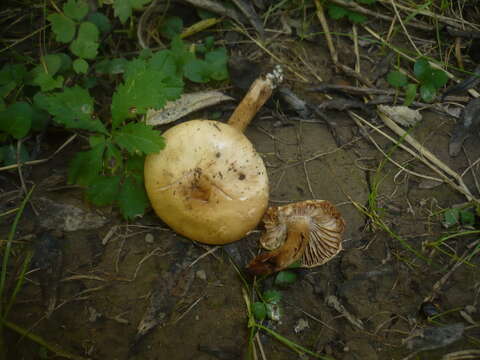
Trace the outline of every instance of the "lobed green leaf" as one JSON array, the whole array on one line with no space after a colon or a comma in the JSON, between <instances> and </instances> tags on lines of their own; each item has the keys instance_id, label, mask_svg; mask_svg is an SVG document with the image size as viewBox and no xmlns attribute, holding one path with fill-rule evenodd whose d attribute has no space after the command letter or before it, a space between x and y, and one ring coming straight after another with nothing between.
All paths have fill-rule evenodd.
<instances>
[{"instance_id":1,"label":"lobed green leaf","mask_svg":"<svg viewBox=\"0 0 480 360\"><path fill-rule=\"evenodd\" d=\"M148 199L143 183L136 182L132 177L126 177L123 184L122 184L120 192L118 196L118 202L123 216L127 219L131 219L138 215L142 215L145 211L145 210L149 205Z\"/></svg>"},{"instance_id":2,"label":"lobed green leaf","mask_svg":"<svg viewBox=\"0 0 480 360\"><path fill-rule=\"evenodd\" d=\"M254 316L257 321L262 321L266 318L267 314L267 310L265 304L262 302L256 302L252 304L252 306L251 310Z\"/></svg>"},{"instance_id":3,"label":"lobed green leaf","mask_svg":"<svg viewBox=\"0 0 480 360\"><path fill-rule=\"evenodd\" d=\"M63 6L63 10L66 16L67 16L75 20L80 21L87 15L89 9L88 4L85 0L68 0Z\"/></svg>"},{"instance_id":4,"label":"lobed green leaf","mask_svg":"<svg viewBox=\"0 0 480 360\"><path fill-rule=\"evenodd\" d=\"M88 71L89 65L84 59L78 58L79 59L75 59L73 63L73 67L74 71L78 74L86 74Z\"/></svg>"},{"instance_id":5,"label":"lobed green leaf","mask_svg":"<svg viewBox=\"0 0 480 360\"><path fill-rule=\"evenodd\" d=\"M92 23L96 25L100 32L103 34L110 32L112 28L109 18L102 13L98 12L94 12L94 13L89 14L87 18L87 21Z\"/></svg>"},{"instance_id":6,"label":"lobed green leaf","mask_svg":"<svg viewBox=\"0 0 480 360\"><path fill-rule=\"evenodd\" d=\"M182 31L184 26L183 21L183 19L177 16L170 16L165 19L161 25L159 30L161 35L167 38L168 39L172 39L176 36L180 34Z\"/></svg>"},{"instance_id":7,"label":"lobed green leaf","mask_svg":"<svg viewBox=\"0 0 480 360\"><path fill-rule=\"evenodd\" d=\"M408 79L406 75L399 71L392 71L387 75L387 79L388 83L394 87L402 87L407 85L408 83Z\"/></svg>"},{"instance_id":8,"label":"lobed green leaf","mask_svg":"<svg viewBox=\"0 0 480 360\"><path fill-rule=\"evenodd\" d=\"M97 55L99 45L98 41L99 37L99 31L95 24L88 22L81 22L77 36L77 37L70 45L70 49L72 53L81 58L88 59L94 59Z\"/></svg>"},{"instance_id":9,"label":"lobed green leaf","mask_svg":"<svg viewBox=\"0 0 480 360\"><path fill-rule=\"evenodd\" d=\"M164 140L160 133L144 123L130 123L113 132L113 141L122 148L129 152L131 154L145 154L156 153L163 149L165 145Z\"/></svg>"},{"instance_id":10,"label":"lobed green leaf","mask_svg":"<svg viewBox=\"0 0 480 360\"><path fill-rule=\"evenodd\" d=\"M4 131L12 136L17 139L20 139L26 136L30 130L34 113L31 105L25 102L17 102L7 107L5 110L0 112L0 131Z\"/></svg>"},{"instance_id":11,"label":"lobed green leaf","mask_svg":"<svg viewBox=\"0 0 480 360\"><path fill-rule=\"evenodd\" d=\"M55 35L56 41L63 43L70 43L73 39L75 34L76 26L74 21L68 17L61 14L54 13L48 16L47 18L51 25L52 30Z\"/></svg>"},{"instance_id":12,"label":"lobed green leaf","mask_svg":"<svg viewBox=\"0 0 480 360\"><path fill-rule=\"evenodd\" d=\"M119 18L122 24L124 24L132 14L132 9L139 10L144 6L152 0L114 0L113 6L114 8L114 15Z\"/></svg>"},{"instance_id":13,"label":"lobed green leaf","mask_svg":"<svg viewBox=\"0 0 480 360\"><path fill-rule=\"evenodd\" d=\"M165 69L157 70L158 64L154 63L153 65L144 60L137 59L130 62L127 67L124 78L125 82L118 87L112 98L111 110L112 114L112 124L113 128L117 128L125 119L141 114L145 114L148 109L158 109L164 106L166 101L175 99L179 97L183 90L183 82L174 74L169 73Z\"/></svg>"},{"instance_id":14,"label":"lobed green leaf","mask_svg":"<svg viewBox=\"0 0 480 360\"><path fill-rule=\"evenodd\" d=\"M100 144L88 151L80 152L76 153L72 161L70 162L68 172L68 183L88 186L97 178L103 167L103 156L105 149L105 144Z\"/></svg>"},{"instance_id":15,"label":"lobed green leaf","mask_svg":"<svg viewBox=\"0 0 480 360\"><path fill-rule=\"evenodd\" d=\"M91 181L89 186L87 190L87 197L89 201L98 206L102 206L114 204L117 200L120 189L121 176L98 176Z\"/></svg>"},{"instance_id":16,"label":"lobed green leaf","mask_svg":"<svg viewBox=\"0 0 480 360\"><path fill-rule=\"evenodd\" d=\"M89 94L88 91L78 86L70 88L65 88L63 92L51 94L37 93L34 97L34 102L38 107L47 111L52 115L55 122L68 128L85 130L103 133L108 133L100 120L92 118L93 108L93 100Z\"/></svg>"}]
</instances>

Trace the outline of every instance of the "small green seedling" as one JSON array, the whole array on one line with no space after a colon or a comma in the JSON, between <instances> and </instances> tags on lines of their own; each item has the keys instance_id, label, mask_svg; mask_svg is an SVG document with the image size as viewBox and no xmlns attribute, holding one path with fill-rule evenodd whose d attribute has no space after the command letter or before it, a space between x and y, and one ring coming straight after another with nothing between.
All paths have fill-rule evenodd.
<instances>
[{"instance_id":1,"label":"small green seedling","mask_svg":"<svg viewBox=\"0 0 480 360\"><path fill-rule=\"evenodd\" d=\"M456 226L461 226L467 228L473 228L475 224L475 213L473 209L469 208L464 209L454 208L449 208L444 212L443 217L443 224L445 228L450 228Z\"/></svg>"},{"instance_id":2,"label":"small green seedling","mask_svg":"<svg viewBox=\"0 0 480 360\"><path fill-rule=\"evenodd\" d=\"M399 71L392 71L387 76L387 80L392 87L399 88L404 88L405 92L405 105L409 106L413 101L416 96L418 86L420 87L420 98L426 102L433 102L437 95L438 90L446 84L448 80L447 74L442 70L433 68L427 60L422 58L417 60L414 65L414 75L419 84L417 85L409 82L407 76L403 73Z\"/></svg>"},{"instance_id":3,"label":"small green seedling","mask_svg":"<svg viewBox=\"0 0 480 360\"><path fill-rule=\"evenodd\" d=\"M346 18L353 23L364 23L367 19L367 17L359 13L333 3L328 2L327 5L328 13L331 18L335 20L340 20L338 19ZM377 0L356 0L356 2L363 4L369 5L375 3Z\"/></svg>"}]
</instances>

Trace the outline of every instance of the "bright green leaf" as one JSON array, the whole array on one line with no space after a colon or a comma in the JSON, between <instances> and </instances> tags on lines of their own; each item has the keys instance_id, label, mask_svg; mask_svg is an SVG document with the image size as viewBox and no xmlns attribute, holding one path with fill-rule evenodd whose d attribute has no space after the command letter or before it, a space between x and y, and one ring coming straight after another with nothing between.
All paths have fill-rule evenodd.
<instances>
[{"instance_id":1,"label":"bright green leaf","mask_svg":"<svg viewBox=\"0 0 480 360\"><path fill-rule=\"evenodd\" d=\"M404 105L406 106L410 106L413 102L417 94L417 85L415 84L409 83L405 88L405 96Z\"/></svg>"},{"instance_id":2,"label":"bright green leaf","mask_svg":"<svg viewBox=\"0 0 480 360\"><path fill-rule=\"evenodd\" d=\"M209 81L210 77L209 78L210 72L209 65L203 60L194 58L185 64L184 69L184 76L189 80L193 82L200 83L205 83Z\"/></svg>"},{"instance_id":3,"label":"bright green leaf","mask_svg":"<svg viewBox=\"0 0 480 360\"><path fill-rule=\"evenodd\" d=\"M131 177L133 178L138 182L143 182L144 180L144 171L145 155L135 155L133 156L129 156L125 163L125 168L124 170L126 175Z\"/></svg>"},{"instance_id":4,"label":"bright green leaf","mask_svg":"<svg viewBox=\"0 0 480 360\"><path fill-rule=\"evenodd\" d=\"M59 75L57 77L53 77L53 76L47 73L40 73L34 78L33 83L35 85L40 86L41 90L45 92L53 90L58 88L62 88L63 86L64 80L63 76Z\"/></svg>"},{"instance_id":5,"label":"bright green leaf","mask_svg":"<svg viewBox=\"0 0 480 360\"><path fill-rule=\"evenodd\" d=\"M25 102L17 102L7 107L8 108L0 113L0 131L3 131L18 139L22 138L27 135L30 130L33 116L34 116L33 111L31 105Z\"/></svg>"},{"instance_id":6,"label":"bright green leaf","mask_svg":"<svg viewBox=\"0 0 480 360\"><path fill-rule=\"evenodd\" d=\"M295 282L297 278L297 274L291 271L286 270L278 273L275 278L275 285L279 286L283 286L291 284Z\"/></svg>"},{"instance_id":7,"label":"bright green leaf","mask_svg":"<svg viewBox=\"0 0 480 360\"><path fill-rule=\"evenodd\" d=\"M264 303L277 304L280 302L282 296L280 292L276 290L268 290L263 293L263 300L266 302Z\"/></svg>"},{"instance_id":8,"label":"bright green leaf","mask_svg":"<svg viewBox=\"0 0 480 360\"><path fill-rule=\"evenodd\" d=\"M92 118L93 110L93 100L87 90L76 86L72 88L65 88L63 92L51 94L37 93L34 98L35 104L39 107L49 112L54 118L55 122L68 128L77 129L81 129L103 133L108 133L100 120Z\"/></svg>"},{"instance_id":9,"label":"bright green leaf","mask_svg":"<svg viewBox=\"0 0 480 360\"><path fill-rule=\"evenodd\" d=\"M427 83L420 86L420 95L422 99L426 102L432 102L435 100L436 96L436 90L432 83Z\"/></svg>"},{"instance_id":10,"label":"bright green leaf","mask_svg":"<svg viewBox=\"0 0 480 360\"><path fill-rule=\"evenodd\" d=\"M144 184L136 182L133 178L127 177L121 187L120 192L118 196L118 201L122 214L126 219L130 219L136 216L141 215L145 212L145 210L149 205L148 197L145 191Z\"/></svg>"},{"instance_id":11,"label":"bright green leaf","mask_svg":"<svg viewBox=\"0 0 480 360\"><path fill-rule=\"evenodd\" d=\"M455 208L449 208L451 209L447 209L444 213L444 223L443 221L444 226L448 228L458 224L460 219L460 213L459 209Z\"/></svg>"},{"instance_id":12,"label":"bright green leaf","mask_svg":"<svg viewBox=\"0 0 480 360\"><path fill-rule=\"evenodd\" d=\"M387 75L387 79L388 83L394 87L402 87L407 85L408 84L408 80L406 75L399 71L392 71Z\"/></svg>"},{"instance_id":13,"label":"bright green leaf","mask_svg":"<svg viewBox=\"0 0 480 360\"><path fill-rule=\"evenodd\" d=\"M92 23L95 24L102 34L104 34L110 32L112 27L110 23L110 21L107 16L99 12L95 12L88 15L87 20Z\"/></svg>"},{"instance_id":14,"label":"bright green leaf","mask_svg":"<svg viewBox=\"0 0 480 360\"><path fill-rule=\"evenodd\" d=\"M251 310L254 316L257 321L262 321L266 318L267 314L267 310L265 304L262 302L256 302L252 304L252 308Z\"/></svg>"},{"instance_id":15,"label":"bright green leaf","mask_svg":"<svg viewBox=\"0 0 480 360\"><path fill-rule=\"evenodd\" d=\"M460 220L462 225L471 227L475 225L475 215L472 209L467 209L463 210L460 210L459 214L460 216Z\"/></svg>"},{"instance_id":16,"label":"bright green leaf","mask_svg":"<svg viewBox=\"0 0 480 360\"><path fill-rule=\"evenodd\" d=\"M63 43L68 43L72 41L74 37L76 28L75 22L71 19L61 14L54 13L48 16L48 20L52 26L52 30L56 37L55 36L56 41Z\"/></svg>"},{"instance_id":17,"label":"bright green leaf","mask_svg":"<svg viewBox=\"0 0 480 360\"><path fill-rule=\"evenodd\" d=\"M87 74L89 65L84 59L78 58L74 60L73 64L73 68L76 73L81 74Z\"/></svg>"},{"instance_id":18,"label":"bright green leaf","mask_svg":"<svg viewBox=\"0 0 480 360\"><path fill-rule=\"evenodd\" d=\"M176 75L177 66L170 50L163 50L159 51L152 55L149 61L149 65L151 69L161 72L165 75L171 77Z\"/></svg>"},{"instance_id":19,"label":"bright green leaf","mask_svg":"<svg viewBox=\"0 0 480 360\"><path fill-rule=\"evenodd\" d=\"M177 16L169 16L171 17L167 17L161 25L159 31L160 29L160 34L168 39L171 39L177 35L179 35L183 29L183 19Z\"/></svg>"},{"instance_id":20,"label":"bright green leaf","mask_svg":"<svg viewBox=\"0 0 480 360\"><path fill-rule=\"evenodd\" d=\"M439 89L445 85L448 81L448 77L445 71L438 69L432 69L432 79L431 79L435 88Z\"/></svg>"},{"instance_id":21,"label":"bright green leaf","mask_svg":"<svg viewBox=\"0 0 480 360\"><path fill-rule=\"evenodd\" d=\"M70 162L68 172L68 184L76 184L85 186L89 186L98 175L102 169L103 165L103 155L105 148L105 144L101 144L88 151L80 152L76 153L72 161Z\"/></svg>"},{"instance_id":22,"label":"bright green leaf","mask_svg":"<svg viewBox=\"0 0 480 360\"><path fill-rule=\"evenodd\" d=\"M152 0L114 0L113 6L114 8L114 12L115 16L119 18L122 24L124 24L132 14L132 9L140 10L143 6Z\"/></svg>"},{"instance_id":23,"label":"bright green leaf","mask_svg":"<svg viewBox=\"0 0 480 360\"><path fill-rule=\"evenodd\" d=\"M80 21L87 15L89 8L87 2L84 0L68 0L63 6L63 10L65 14L66 15L71 18L75 20Z\"/></svg>"},{"instance_id":24,"label":"bright green leaf","mask_svg":"<svg viewBox=\"0 0 480 360\"><path fill-rule=\"evenodd\" d=\"M195 58L195 56L188 48L178 35L172 39L170 47L171 53L177 66L178 71L182 72L185 64Z\"/></svg>"},{"instance_id":25,"label":"bright green leaf","mask_svg":"<svg viewBox=\"0 0 480 360\"><path fill-rule=\"evenodd\" d=\"M106 140L104 135L90 135L88 139L90 147L93 148L100 145L106 146Z\"/></svg>"},{"instance_id":26,"label":"bright green leaf","mask_svg":"<svg viewBox=\"0 0 480 360\"><path fill-rule=\"evenodd\" d=\"M428 79L430 77L431 73L431 67L428 61L427 60L422 58L422 59L417 60L414 65L414 73L417 79L421 82Z\"/></svg>"},{"instance_id":27,"label":"bright green leaf","mask_svg":"<svg viewBox=\"0 0 480 360\"><path fill-rule=\"evenodd\" d=\"M227 52L225 48L221 47L213 50L205 54L205 60L208 65L210 69L210 75L209 75L211 79L219 81L223 80L228 79L228 71L227 67L228 57Z\"/></svg>"},{"instance_id":28,"label":"bright green leaf","mask_svg":"<svg viewBox=\"0 0 480 360\"><path fill-rule=\"evenodd\" d=\"M70 45L71 52L81 58L88 59L93 59L96 57L99 45L98 41L99 35L99 31L97 27L93 23L89 22L84 22L80 25L77 37Z\"/></svg>"},{"instance_id":29,"label":"bright green leaf","mask_svg":"<svg viewBox=\"0 0 480 360\"><path fill-rule=\"evenodd\" d=\"M123 84L119 85L112 98L112 103L111 107L113 128L118 127L125 119L141 114L145 114L147 110L151 108L156 109L163 107L168 100L174 100L180 96L183 90L183 82L179 78L166 73L152 69L152 66L144 60L137 59L129 62L124 76L125 80Z\"/></svg>"},{"instance_id":30,"label":"bright green leaf","mask_svg":"<svg viewBox=\"0 0 480 360\"><path fill-rule=\"evenodd\" d=\"M144 123L129 123L113 133L113 141L131 154L136 154L140 153L147 154L158 152L163 149L165 145L164 140L160 133Z\"/></svg>"},{"instance_id":31,"label":"bright green leaf","mask_svg":"<svg viewBox=\"0 0 480 360\"><path fill-rule=\"evenodd\" d=\"M348 10L342 7L332 4L329 3L328 6L328 13L331 18L335 20L336 20L340 19L344 17L348 14Z\"/></svg>"},{"instance_id":32,"label":"bright green leaf","mask_svg":"<svg viewBox=\"0 0 480 360\"><path fill-rule=\"evenodd\" d=\"M121 176L99 176L91 181L86 193L89 200L94 204L98 206L102 206L109 205L115 203L118 198Z\"/></svg>"},{"instance_id":33,"label":"bright green leaf","mask_svg":"<svg viewBox=\"0 0 480 360\"><path fill-rule=\"evenodd\" d=\"M367 17L359 13L353 11L349 11L347 15L348 19L353 23L359 24L364 23L367 19Z\"/></svg>"}]
</instances>

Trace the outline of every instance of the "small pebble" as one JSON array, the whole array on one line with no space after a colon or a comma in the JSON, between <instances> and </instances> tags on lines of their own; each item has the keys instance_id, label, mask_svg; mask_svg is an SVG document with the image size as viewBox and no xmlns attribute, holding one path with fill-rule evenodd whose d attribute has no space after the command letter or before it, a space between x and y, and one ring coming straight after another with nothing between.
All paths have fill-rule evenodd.
<instances>
[{"instance_id":1,"label":"small pebble","mask_svg":"<svg viewBox=\"0 0 480 360\"><path fill-rule=\"evenodd\" d=\"M203 270L198 270L196 273L196 277L201 280L206 280L206 272Z\"/></svg>"},{"instance_id":2,"label":"small pebble","mask_svg":"<svg viewBox=\"0 0 480 360\"><path fill-rule=\"evenodd\" d=\"M155 239L154 240L154 236L150 233L147 233L145 236L145 242L151 244L153 243Z\"/></svg>"}]
</instances>

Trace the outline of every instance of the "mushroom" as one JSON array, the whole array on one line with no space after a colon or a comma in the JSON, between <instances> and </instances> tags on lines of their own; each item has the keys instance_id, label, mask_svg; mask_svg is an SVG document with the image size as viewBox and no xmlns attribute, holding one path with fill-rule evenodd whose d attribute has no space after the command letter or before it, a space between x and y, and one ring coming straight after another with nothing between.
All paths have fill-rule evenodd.
<instances>
[{"instance_id":1,"label":"mushroom","mask_svg":"<svg viewBox=\"0 0 480 360\"><path fill-rule=\"evenodd\" d=\"M268 205L269 189L267 173L263 161L243 132L256 113L270 96L275 86L282 78L281 68L276 68L272 73L255 81L230 118L227 124L210 120L193 120L172 127L163 134L166 144L165 149L158 153L147 156L144 169L145 187L152 206L157 215L176 232L193 240L209 244L224 244L239 240L258 225Z\"/></svg>"},{"instance_id":2,"label":"mushroom","mask_svg":"<svg viewBox=\"0 0 480 360\"><path fill-rule=\"evenodd\" d=\"M312 268L326 263L338 254L342 249L342 240L341 236L344 230L345 223L341 215L333 204L325 200L309 200L276 207L272 207L268 209L263 219L265 231L260 240L262 247L271 251L260 255L253 259L247 268L253 275L267 275L286 268L299 260L300 267Z\"/></svg>"}]
</instances>

